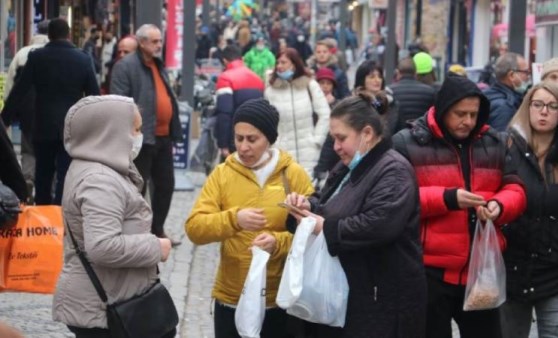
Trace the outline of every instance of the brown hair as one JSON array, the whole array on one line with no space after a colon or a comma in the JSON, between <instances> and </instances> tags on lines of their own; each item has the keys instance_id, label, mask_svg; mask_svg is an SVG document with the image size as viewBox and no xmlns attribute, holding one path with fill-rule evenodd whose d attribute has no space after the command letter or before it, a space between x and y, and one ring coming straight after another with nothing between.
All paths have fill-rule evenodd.
<instances>
[{"instance_id":1,"label":"brown hair","mask_svg":"<svg viewBox=\"0 0 558 338\"><path fill-rule=\"evenodd\" d=\"M386 121L385 117L388 110L388 100L386 95L382 90L374 95L366 91L359 91L353 96L347 97L339 102L334 108L331 113L330 118L334 118L343 119L348 126L355 130L360 132L363 128L369 125L378 136L382 136L386 127Z\"/></svg>"},{"instance_id":2,"label":"brown hair","mask_svg":"<svg viewBox=\"0 0 558 338\"><path fill-rule=\"evenodd\" d=\"M284 55L292 62L295 68L294 73L293 80L302 76L306 76L311 77L311 74L309 70L305 68L304 64L297 50L293 48L287 48L284 52L280 52L277 56L277 60ZM277 64L270 78L270 84L273 84L278 77L277 74Z\"/></svg>"}]
</instances>

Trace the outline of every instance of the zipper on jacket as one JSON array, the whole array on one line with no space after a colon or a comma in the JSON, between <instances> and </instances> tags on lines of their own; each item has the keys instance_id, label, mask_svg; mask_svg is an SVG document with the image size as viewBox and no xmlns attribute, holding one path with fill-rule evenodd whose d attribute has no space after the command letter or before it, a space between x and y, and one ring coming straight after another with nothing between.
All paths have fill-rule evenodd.
<instances>
[{"instance_id":1,"label":"zipper on jacket","mask_svg":"<svg viewBox=\"0 0 558 338\"><path fill-rule=\"evenodd\" d=\"M373 297L374 301L377 301L377 294L378 288L379 287L375 286L373 288Z\"/></svg>"},{"instance_id":2,"label":"zipper on jacket","mask_svg":"<svg viewBox=\"0 0 558 338\"><path fill-rule=\"evenodd\" d=\"M295 135L294 134L295 143L296 155L296 159L297 163L300 163L299 156L298 137L298 133L297 129L295 112L294 97L293 85L290 82L291 95L292 115L293 119L293 123Z\"/></svg>"},{"instance_id":3,"label":"zipper on jacket","mask_svg":"<svg viewBox=\"0 0 558 338\"><path fill-rule=\"evenodd\" d=\"M467 260L466 260L465 264L460 271L459 276L459 282L458 280L459 285L462 285L463 274L470 261L471 252L472 248L471 241L472 237L469 228L469 211L467 210L466 220L467 224L467 231L469 234L469 240ZM456 156L460 176L464 184L467 185L465 179L463 175L461 159L460 153L458 151L451 143L446 140L444 140L447 145L452 149ZM469 147L469 173L470 177L469 181L469 185L471 185L472 173L472 160L471 162L472 154L472 149L473 145L471 144ZM461 149L463 145L459 144L457 145ZM470 187L464 187L469 190L470 190Z\"/></svg>"}]
</instances>

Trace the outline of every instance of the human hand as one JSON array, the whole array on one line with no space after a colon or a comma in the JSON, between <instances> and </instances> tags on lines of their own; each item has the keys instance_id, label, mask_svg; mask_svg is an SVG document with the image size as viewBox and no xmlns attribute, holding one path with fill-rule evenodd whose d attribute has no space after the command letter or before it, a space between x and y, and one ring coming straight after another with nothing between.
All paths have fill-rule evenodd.
<instances>
[{"instance_id":1,"label":"human hand","mask_svg":"<svg viewBox=\"0 0 558 338\"><path fill-rule=\"evenodd\" d=\"M482 196L475 194L463 189L458 189L457 192L457 199L458 205L460 209L465 209L473 207L483 206L486 205L486 202Z\"/></svg>"},{"instance_id":2,"label":"human hand","mask_svg":"<svg viewBox=\"0 0 558 338\"><path fill-rule=\"evenodd\" d=\"M489 220L493 221L498 218L501 212L501 209L499 205L496 201L493 200L488 202L489 203L485 206L481 206L477 208L477 216L481 221L485 221Z\"/></svg>"},{"instance_id":3,"label":"human hand","mask_svg":"<svg viewBox=\"0 0 558 338\"><path fill-rule=\"evenodd\" d=\"M263 214L263 209L250 208L246 208L238 211L237 216L237 220L238 224L242 229L250 231L256 231L260 230L264 227L267 222L266 218Z\"/></svg>"},{"instance_id":4,"label":"human hand","mask_svg":"<svg viewBox=\"0 0 558 338\"><path fill-rule=\"evenodd\" d=\"M5 323L1 322L0 323L0 337L7 338L24 338L23 334L22 334L14 328L11 327Z\"/></svg>"},{"instance_id":5,"label":"human hand","mask_svg":"<svg viewBox=\"0 0 558 338\"><path fill-rule=\"evenodd\" d=\"M305 217L309 217L313 218L317 221L313 230L313 234L318 235L323 229L323 225L325 220L322 216L318 215L306 210L303 210L303 215L295 214L290 213L296 218L298 223L300 223L301 219Z\"/></svg>"},{"instance_id":6,"label":"human hand","mask_svg":"<svg viewBox=\"0 0 558 338\"><path fill-rule=\"evenodd\" d=\"M261 249L266 251L271 254L275 252L277 244L277 242L276 237L269 233L261 233L253 240L252 245L261 248Z\"/></svg>"},{"instance_id":7,"label":"human hand","mask_svg":"<svg viewBox=\"0 0 558 338\"><path fill-rule=\"evenodd\" d=\"M285 204L289 204L302 210L306 210L310 211L311 207L311 205L308 199L303 195L301 195L295 192L288 194L285 200Z\"/></svg>"},{"instance_id":8,"label":"human hand","mask_svg":"<svg viewBox=\"0 0 558 338\"><path fill-rule=\"evenodd\" d=\"M220 149L221 155L222 157L226 157L230 155L230 150L227 148L222 148Z\"/></svg>"},{"instance_id":9,"label":"human hand","mask_svg":"<svg viewBox=\"0 0 558 338\"><path fill-rule=\"evenodd\" d=\"M158 238L159 242L160 242L161 254L161 261L164 262L167 260L171 250L172 244L170 239L166 238Z\"/></svg>"},{"instance_id":10,"label":"human hand","mask_svg":"<svg viewBox=\"0 0 558 338\"><path fill-rule=\"evenodd\" d=\"M322 232L325 219L322 216L318 215L315 214L308 211L304 211L305 213L305 217L311 217L315 219L316 221L315 228L314 226L313 234L317 235L321 232Z\"/></svg>"},{"instance_id":11,"label":"human hand","mask_svg":"<svg viewBox=\"0 0 558 338\"><path fill-rule=\"evenodd\" d=\"M328 103L329 104L331 105L334 101L335 103L335 97L330 93L326 95L326 99Z\"/></svg>"}]
</instances>

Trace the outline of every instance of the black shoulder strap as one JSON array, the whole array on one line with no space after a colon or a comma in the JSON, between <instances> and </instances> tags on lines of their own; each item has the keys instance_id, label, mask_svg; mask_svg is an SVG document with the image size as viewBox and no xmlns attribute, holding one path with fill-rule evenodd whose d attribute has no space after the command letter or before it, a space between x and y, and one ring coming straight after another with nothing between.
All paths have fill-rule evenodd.
<instances>
[{"instance_id":1,"label":"black shoulder strap","mask_svg":"<svg viewBox=\"0 0 558 338\"><path fill-rule=\"evenodd\" d=\"M68 224L65 224L74 246L75 250L87 273L97 292L99 296L103 302L107 303L108 299L105 291L102 286L98 277L91 266L86 257L85 254L79 247Z\"/></svg>"},{"instance_id":2,"label":"black shoulder strap","mask_svg":"<svg viewBox=\"0 0 558 338\"><path fill-rule=\"evenodd\" d=\"M291 192L290 184L286 175L286 172L287 168L286 168L281 171L281 175L282 181L286 195L290 194Z\"/></svg>"}]
</instances>

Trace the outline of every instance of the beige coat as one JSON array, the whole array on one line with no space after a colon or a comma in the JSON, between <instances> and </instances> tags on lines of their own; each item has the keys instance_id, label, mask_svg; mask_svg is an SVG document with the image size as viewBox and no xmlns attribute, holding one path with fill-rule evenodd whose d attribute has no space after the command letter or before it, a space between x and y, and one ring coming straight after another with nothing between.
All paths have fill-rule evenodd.
<instances>
[{"instance_id":1,"label":"beige coat","mask_svg":"<svg viewBox=\"0 0 558 338\"><path fill-rule=\"evenodd\" d=\"M141 178L131 159L133 115L135 107L131 99L112 95L108 96L93 96L82 99L71 108L65 120L64 145L73 160L66 177L62 204L65 223L72 231L81 249L85 251L109 298L109 303L121 301L142 293L157 280L156 265L161 259L161 251L158 239L150 233L152 213L150 208L140 193L142 183ZM64 245L64 267L59 279L53 302L53 319L69 325L85 328L106 328L105 304L100 299L74 250L70 237L66 234Z\"/></svg>"}]
</instances>

